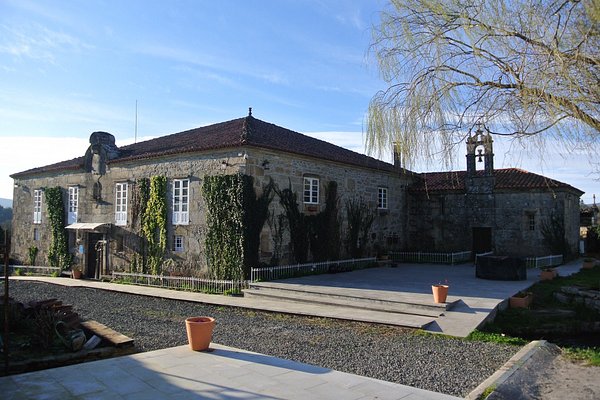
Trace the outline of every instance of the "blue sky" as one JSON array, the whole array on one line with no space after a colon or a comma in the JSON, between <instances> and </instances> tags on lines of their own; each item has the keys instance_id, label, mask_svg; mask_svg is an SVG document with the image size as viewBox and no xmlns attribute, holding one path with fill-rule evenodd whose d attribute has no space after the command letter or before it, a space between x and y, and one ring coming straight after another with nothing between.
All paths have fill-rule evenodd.
<instances>
[{"instance_id":1,"label":"blue sky","mask_svg":"<svg viewBox=\"0 0 600 400\"><path fill-rule=\"evenodd\" d=\"M158 136L244 116L251 105L255 117L362 152L364 119L370 98L386 85L379 79L375 62L366 55L371 37L370 29L387 3L382 0L356 0L134 1L86 0L56 1L0 0L0 193L0 197L12 198L11 173L83 155L91 132L101 130L113 133L119 144L130 143L134 138L136 106L138 101L138 139ZM517 166L561 180L588 192L583 197L588 203L599 186L586 162L573 163L572 156L550 155L542 164L505 150L496 152L496 166L501 167ZM461 148L457 168L462 167L464 156ZM441 169L433 164L428 170Z\"/></svg>"}]
</instances>

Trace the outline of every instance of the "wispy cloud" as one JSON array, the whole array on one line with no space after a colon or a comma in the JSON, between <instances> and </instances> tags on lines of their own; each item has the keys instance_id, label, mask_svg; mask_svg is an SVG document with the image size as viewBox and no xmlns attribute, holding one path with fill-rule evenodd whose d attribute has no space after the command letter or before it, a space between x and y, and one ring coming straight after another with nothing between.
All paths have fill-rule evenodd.
<instances>
[{"instance_id":1,"label":"wispy cloud","mask_svg":"<svg viewBox=\"0 0 600 400\"><path fill-rule=\"evenodd\" d=\"M21 59L26 58L36 60L40 60L55 64L57 53L68 52L79 52L85 49L91 48L91 46L72 36L63 32L54 31L38 24L33 24L18 26L14 26L4 24L0 26L0 52Z\"/></svg>"},{"instance_id":2,"label":"wispy cloud","mask_svg":"<svg viewBox=\"0 0 600 400\"><path fill-rule=\"evenodd\" d=\"M99 123L104 124L108 121L132 121L132 116L116 106L110 106L85 98L81 95L65 97L57 97L45 95L24 93L0 90L0 117L7 117L29 121L33 120L42 121L70 121L75 120L90 123ZM0 127L2 122L0 119Z\"/></svg>"},{"instance_id":3,"label":"wispy cloud","mask_svg":"<svg viewBox=\"0 0 600 400\"><path fill-rule=\"evenodd\" d=\"M160 44L148 44L141 45L132 50L140 54L165 59L174 62L199 66L213 70L214 77L230 84L233 78L224 75L239 75L249 77L274 84L282 85L286 85L289 81L286 75L281 71L269 69L254 67L247 61L243 63L234 61L220 56L216 56L203 51L194 51L179 47Z\"/></svg>"}]
</instances>

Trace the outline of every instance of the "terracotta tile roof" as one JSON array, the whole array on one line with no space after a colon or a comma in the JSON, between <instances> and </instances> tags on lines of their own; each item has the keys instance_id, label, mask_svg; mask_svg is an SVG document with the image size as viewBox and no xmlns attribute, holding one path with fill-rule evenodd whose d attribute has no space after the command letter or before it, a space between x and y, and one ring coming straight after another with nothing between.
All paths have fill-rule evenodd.
<instances>
[{"instance_id":1,"label":"terracotta tile roof","mask_svg":"<svg viewBox=\"0 0 600 400\"><path fill-rule=\"evenodd\" d=\"M494 175L496 179L495 189L500 190L504 189L513 190L552 189L566 189L584 193L578 189L573 187L565 183L517 168L494 169ZM466 171L451 171L447 172L434 172L417 174L417 181L409 189L414 192L435 191L465 191L465 185ZM478 175L483 175L483 171L478 171Z\"/></svg>"},{"instance_id":2,"label":"terracotta tile roof","mask_svg":"<svg viewBox=\"0 0 600 400\"><path fill-rule=\"evenodd\" d=\"M392 172L396 170L393 165L349 150L321 140L248 116L246 117L185 131L130 145L119 148L120 155L108 163L146 159L160 156L230 148L245 146L251 146L291 153L368 168ZM39 173L82 169L84 164L84 156L75 159L17 173L10 176L17 177Z\"/></svg>"},{"instance_id":3,"label":"terracotta tile roof","mask_svg":"<svg viewBox=\"0 0 600 400\"><path fill-rule=\"evenodd\" d=\"M24 171L16 173L10 175L11 178L18 178L36 174L53 172L66 171L72 170L75 171L82 170L84 165L85 160L84 156L73 159L41 167L38 167Z\"/></svg>"}]
</instances>

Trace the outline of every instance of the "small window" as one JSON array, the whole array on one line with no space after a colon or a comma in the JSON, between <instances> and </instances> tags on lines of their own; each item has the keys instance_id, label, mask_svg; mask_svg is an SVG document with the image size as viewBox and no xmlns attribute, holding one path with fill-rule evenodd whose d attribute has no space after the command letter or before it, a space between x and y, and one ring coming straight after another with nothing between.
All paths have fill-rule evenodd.
<instances>
[{"instance_id":1,"label":"small window","mask_svg":"<svg viewBox=\"0 0 600 400\"><path fill-rule=\"evenodd\" d=\"M115 189L115 225L123 226L127 224L127 195L128 183L117 183Z\"/></svg>"},{"instance_id":2,"label":"small window","mask_svg":"<svg viewBox=\"0 0 600 400\"><path fill-rule=\"evenodd\" d=\"M40 240L40 236L38 228L34 228L33 235L33 239L34 241L38 241Z\"/></svg>"},{"instance_id":3,"label":"small window","mask_svg":"<svg viewBox=\"0 0 600 400\"><path fill-rule=\"evenodd\" d=\"M531 213L529 214L528 215L528 229L531 231L535 231L536 227L535 214Z\"/></svg>"},{"instance_id":4,"label":"small window","mask_svg":"<svg viewBox=\"0 0 600 400\"><path fill-rule=\"evenodd\" d=\"M77 222L78 204L79 191L79 187L75 186L71 186L73 187L69 187L68 211L68 224L72 224Z\"/></svg>"},{"instance_id":5,"label":"small window","mask_svg":"<svg viewBox=\"0 0 600 400\"><path fill-rule=\"evenodd\" d=\"M172 221L173 225L187 225L189 222L189 179L173 179L173 188Z\"/></svg>"},{"instance_id":6,"label":"small window","mask_svg":"<svg viewBox=\"0 0 600 400\"><path fill-rule=\"evenodd\" d=\"M183 252L184 250L184 240L183 236L179 235L174 235L173 240L173 251L178 252Z\"/></svg>"},{"instance_id":7,"label":"small window","mask_svg":"<svg viewBox=\"0 0 600 400\"><path fill-rule=\"evenodd\" d=\"M33 201L33 223L36 224L41 224L42 200L42 190L34 190Z\"/></svg>"},{"instance_id":8,"label":"small window","mask_svg":"<svg viewBox=\"0 0 600 400\"><path fill-rule=\"evenodd\" d=\"M304 203L309 204L319 204L319 179L311 177L304 177L304 192L303 199Z\"/></svg>"},{"instance_id":9,"label":"small window","mask_svg":"<svg viewBox=\"0 0 600 400\"><path fill-rule=\"evenodd\" d=\"M378 190L378 209L388 209L388 190L387 188L379 187Z\"/></svg>"}]
</instances>

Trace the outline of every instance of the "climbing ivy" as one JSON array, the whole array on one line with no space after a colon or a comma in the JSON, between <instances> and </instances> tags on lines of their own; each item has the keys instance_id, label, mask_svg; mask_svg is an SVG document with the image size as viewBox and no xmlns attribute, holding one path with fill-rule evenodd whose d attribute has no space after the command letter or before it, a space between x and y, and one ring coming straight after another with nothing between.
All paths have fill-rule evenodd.
<instances>
[{"instance_id":1,"label":"climbing ivy","mask_svg":"<svg viewBox=\"0 0 600 400\"><path fill-rule=\"evenodd\" d=\"M207 209L206 215L207 229L205 244L209 272L215 279L241 279L243 275L244 247L244 215L243 211L244 199L244 181L241 174L229 175L208 176L203 180L202 190Z\"/></svg>"},{"instance_id":2,"label":"climbing ivy","mask_svg":"<svg viewBox=\"0 0 600 400\"><path fill-rule=\"evenodd\" d=\"M147 245L145 237L142 231L142 219L145 214L150 194L150 180L147 178L137 179L132 189L131 210L132 220L131 222L132 230L138 234L141 239L134 255L131 261L131 271L143 273L147 273L147 258L146 249Z\"/></svg>"},{"instance_id":3,"label":"climbing ivy","mask_svg":"<svg viewBox=\"0 0 600 400\"><path fill-rule=\"evenodd\" d=\"M269 207L274 197L274 183L271 178L269 183L263 187L260 195L256 195L254 188L254 177L242 174L243 190L243 220L244 242L244 276L249 277L251 267L255 267L259 265L260 259L259 255L260 239L260 234L269 216Z\"/></svg>"},{"instance_id":4,"label":"climbing ivy","mask_svg":"<svg viewBox=\"0 0 600 400\"><path fill-rule=\"evenodd\" d=\"M339 205L339 198L337 194L337 183L330 180L325 189L325 208L316 215L308 217L310 231L309 235L311 252L313 256L313 261L326 261L339 259L340 247L340 220L338 211Z\"/></svg>"},{"instance_id":5,"label":"climbing ivy","mask_svg":"<svg viewBox=\"0 0 600 400\"><path fill-rule=\"evenodd\" d=\"M149 178L142 178L137 180L133 186L131 204L132 228L137 230L139 232L141 229L141 218L145 213L146 208L149 198Z\"/></svg>"},{"instance_id":6,"label":"climbing ivy","mask_svg":"<svg viewBox=\"0 0 600 400\"><path fill-rule=\"evenodd\" d=\"M68 246L67 237L65 229L65 211L61 187L54 187L45 189L46 204L51 235L51 239L47 257L48 262L51 267L57 267L61 269L68 269L71 263L72 257L68 250Z\"/></svg>"},{"instance_id":7,"label":"climbing ivy","mask_svg":"<svg viewBox=\"0 0 600 400\"><path fill-rule=\"evenodd\" d=\"M150 273L159 275L167 247L167 210L166 199L167 181L166 177L160 176L155 176L150 179L150 184L148 198L145 209L141 216L142 230L142 234L145 240L147 247L147 266Z\"/></svg>"},{"instance_id":8,"label":"climbing ivy","mask_svg":"<svg viewBox=\"0 0 600 400\"><path fill-rule=\"evenodd\" d=\"M375 214L371 208L364 202L362 198L355 198L346 200L346 212L348 224L348 229L346 239L346 248L349 254L354 258L358 258L362 257L364 251L369 238L369 233L375 217Z\"/></svg>"},{"instance_id":9,"label":"climbing ivy","mask_svg":"<svg viewBox=\"0 0 600 400\"><path fill-rule=\"evenodd\" d=\"M291 180L288 188L281 190L277 187L275 190L279 198L280 203L284 209L285 214L290 233L290 246L295 262L300 263L304 263L308 260L309 240L309 224L307 220L306 215L300 212L296 194L292 189Z\"/></svg>"}]
</instances>

